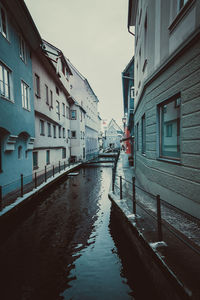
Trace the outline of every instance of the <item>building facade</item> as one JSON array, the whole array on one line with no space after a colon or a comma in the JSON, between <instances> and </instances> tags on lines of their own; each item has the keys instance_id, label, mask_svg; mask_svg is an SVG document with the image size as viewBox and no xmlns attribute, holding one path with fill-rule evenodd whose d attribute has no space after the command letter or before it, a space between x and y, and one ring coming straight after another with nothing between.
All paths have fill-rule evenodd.
<instances>
[{"instance_id":1,"label":"building facade","mask_svg":"<svg viewBox=\"0 0 200 300\"><path fill-rule=\"evenodd\" d=\"M33 154L33 169L39 171L44 171L45 166L49 168L65 162L68 163L70 158L70 151L71 147L69 129L70 131L70 104L68 100L69 94L67 90L67 84L65 84L64 79L67 81L67 79L71 74L69 67L60 52L55 51L54 55L49 54L49 50L51 54L55 48L48 46L46 42L43 46L43 51L33 56L33 67L34 89L35 128L35 138ZM60 74L64 75L62 78ZM66 79L64 77L65 74Z\"/></svg>"},{"instance_id":2,"label":"building facade","mask_svg":"<svg viewBox=\"0 0 200 300\"><path fill-rule=\"evenodd\" d=\"M128 64L122 73L122 82L123 98L124 116L123 120L124 122L124 136L123 141L125 145L126 153L133 157L134 153L134 57L133 57Z\"/></svg>"},{"instance_id":3,"label":"building facade","mask_svg":"<svg viewBox=\"0 0 200 300\"><path fill-rule=\"evenodd\" d=\"M3 187L2 191L4 195L20 186L20 175L23 174L25 183L32 180L32 155L33 143L35 138L34 121L34 111L32 69L32 54L40 48L41 40L40 36L23 1L14 1L0 1L0 183Z\"/></svg>"},{"instance_id":4,"label":"building facade","mask_svg":"<svg viewBox=\"0 0 200 300\"><path fill-rule=\"evenodd\" d=\"M119 126L114 119L111 119L111 120L105 130L104 135L103 148L106 149L108 148L113 149L120 149L121 145L121 140L123 135L123 131L122 130Z\"/></svg>"},{"instance_id":5,"label":"building facade","mask_svg":"<svg viewBox=\"0 0 200 300\"><path fill-rule=\"evenodd\" d=\"M196 217L200 217L200 142L200 102L199 96L200 84L199 80L200 64L200 1L187 0L183 1L178 0L160 1L129 0L128 28L130 32L135 26L135 68L134 72L135 88L135 109L134 113L136 140L135 155L135 171L137 184L142 186L146 190L154 194L159 194L162 199Z\"/></svg>"}]
</instances>

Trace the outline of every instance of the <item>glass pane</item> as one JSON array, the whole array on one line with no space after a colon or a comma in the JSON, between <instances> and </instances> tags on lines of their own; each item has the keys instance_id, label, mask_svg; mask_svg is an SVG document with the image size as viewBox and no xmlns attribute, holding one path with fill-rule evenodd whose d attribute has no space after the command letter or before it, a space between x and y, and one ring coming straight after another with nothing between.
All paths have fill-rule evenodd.
<instances>
[{"instance_id":1,"label":"glass pane","mask_svg":"<svg viewBox=\"0 0 200 300\"><path fill-rule=\"evenodd\" d=\"M161 107L161 155L167 157L177 158L180 157L180 105L177 106L177 101L177 100L181 98L176 99L166 104ZM178 102L180 103L180 99Z\"/></svg>"}]
</instances>

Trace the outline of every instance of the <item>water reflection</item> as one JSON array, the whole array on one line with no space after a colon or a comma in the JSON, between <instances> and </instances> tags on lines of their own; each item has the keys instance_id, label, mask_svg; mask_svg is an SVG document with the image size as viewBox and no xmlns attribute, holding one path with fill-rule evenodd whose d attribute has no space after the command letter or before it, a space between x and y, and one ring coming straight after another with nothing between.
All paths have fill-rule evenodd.
<instances>
[{"instance_id":1,"label":"water reflection","mask_svg":"<svg viewBox=\"0 0 200 300\"><path fill-rule=\"evenodd\" d=\"M40 204L36 206L31 214L27 212L16 226L15 230L9 233L0 246L0 287L1 299L8 300L13 299L18 300L47 300L76 299L80 300L117 299L133 299L135 287L132 281L133 274L127 272L126 263L126 255L120 251L120 243L115 228L110 220L110 202L107 197L111 176L111 168L88 168L80 171L78 176L69 178L55 188L51 190L51 194L40 199Z\"/></svg>"}]
</instances>

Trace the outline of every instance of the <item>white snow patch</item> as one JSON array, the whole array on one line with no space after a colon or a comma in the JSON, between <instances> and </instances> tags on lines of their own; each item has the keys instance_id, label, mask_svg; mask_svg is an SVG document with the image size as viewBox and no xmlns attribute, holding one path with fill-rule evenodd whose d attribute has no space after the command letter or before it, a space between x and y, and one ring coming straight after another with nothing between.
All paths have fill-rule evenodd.
<instances>
[{"instance_id":1,"label":"white snow patch","mask_svg":"<svg viewBox=\"0 0 200 300\"><path fill-rule=\"evenodd\" d=\"M150 245L153 250L157 250L157 248L165 246L164 247L168 246L167 245L164 241L159 241L161 242L150 243Z\"/></svg>"}]
</instances>

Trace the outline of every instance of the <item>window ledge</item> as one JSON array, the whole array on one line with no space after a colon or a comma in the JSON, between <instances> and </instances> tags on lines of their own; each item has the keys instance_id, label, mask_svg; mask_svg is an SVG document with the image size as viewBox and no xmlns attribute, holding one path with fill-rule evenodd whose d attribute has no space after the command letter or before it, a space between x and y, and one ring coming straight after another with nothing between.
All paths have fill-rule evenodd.
<instances>
[{"instance_id":1,"label":"window ledge","mask_svg":"<svg viewBox=\"0 0 200 300\"><path fill-rule=\"evenodd\" d=\"M31 109L30 109L23 107L22 106L23 109L29 112L31 112Z\"/></svg>"},{"instance_id":2,"label":"window ledge","mask_svg":"<svg viewBox=\"0 0 200 300\"><path fill-rule=\"evenodd\" d=\"M170 34L173 31L183 18L187 13L196 0L188 0L187 2L181 9L178 13L177 15L173 21L168 28Z\"/></svg>"},{"instance_id":3,"label":"window ledge","mask_svg":"<svg viewBox=\"0 0 200 300\"><path fill-rule=\"evenodd\" d=\"M2 98L2 99L12 103L14 103L14 100L8 98L3 95L0 94L0 98Z\"/></svg>"},{"instance_id":4,"label":"window ledge","mask_svg":"<svg viewBox=\"0 0 200 300\"><path fill-rule=\"evenodd\" d=\"M34 170L38 169L39 167L38 166L34 166L33 169Z\"/></svg>"},{"instance_id":5,"label":"window ledge","mask_svg":"<svg viewBox=\"0 0 200 300\"><path fill-rule=\"evenodd\" d=\"M177 159L173 159L161 157L157 157L157 160L162 161L168 163L170 163L178 165L182 165L181 160Z\"/></svg>"}]
</instances>

